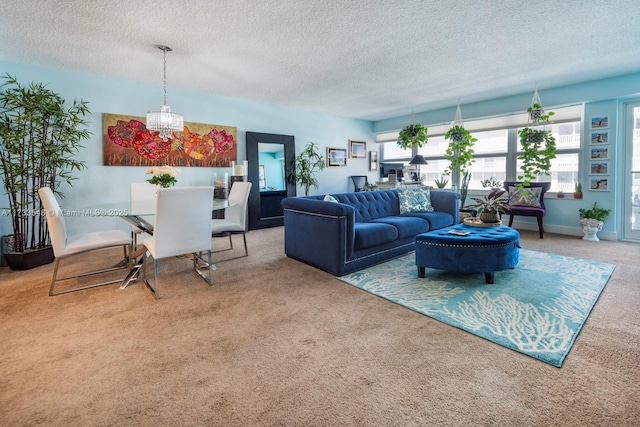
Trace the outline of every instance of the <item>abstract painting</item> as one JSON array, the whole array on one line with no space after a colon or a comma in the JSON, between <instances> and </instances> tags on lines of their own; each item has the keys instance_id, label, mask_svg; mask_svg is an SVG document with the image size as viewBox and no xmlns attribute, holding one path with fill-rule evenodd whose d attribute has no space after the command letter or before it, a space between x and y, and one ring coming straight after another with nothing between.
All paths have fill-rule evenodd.
<instances>
[{"instance_id":1,"label":"abstract painting","mask_svg":"<svg viewBox=\"0 0 640 427\"><path fill-rule=\"evenodd\" d=\"M146 118L104 113L103 118L103 164L110 166L158 166L165 165L187 167L231 167L231 161L237 161L237 128L229 126L185 122L183 131L174 133L172 138L166 141L159 137L157 132L150 131L145 127Z\"/></svg>"}]
</instances>

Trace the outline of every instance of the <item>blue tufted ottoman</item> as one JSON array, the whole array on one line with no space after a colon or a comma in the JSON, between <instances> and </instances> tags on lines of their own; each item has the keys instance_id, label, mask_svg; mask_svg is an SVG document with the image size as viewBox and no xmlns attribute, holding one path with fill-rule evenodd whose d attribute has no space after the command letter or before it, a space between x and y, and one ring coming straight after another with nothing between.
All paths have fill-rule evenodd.
<instances>
[{"instance_id":1,"label":"blue tufted ottoman","mask_svg":"<svg viewBox=\"0 0 640 427\"><path fill-rule=\"evenodd\" d=\"M479 273L484 272L486 283L493 284L494 272L502 270L514 268L519 260L519 233L515 229L505 226L485 228L460 224L422 234L416 235L415 258L419 277L424 279L426 267L458 273ZM448 233L451 229L470 233L466 237Z\"/></svg>"}]
</instances>

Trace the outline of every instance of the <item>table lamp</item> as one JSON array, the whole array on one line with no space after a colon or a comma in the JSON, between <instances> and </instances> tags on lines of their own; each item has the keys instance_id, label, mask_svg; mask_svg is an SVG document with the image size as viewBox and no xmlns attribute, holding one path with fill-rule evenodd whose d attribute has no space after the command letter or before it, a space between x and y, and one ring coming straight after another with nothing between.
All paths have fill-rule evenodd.
<instances>
[{"instance_id":1,"label":"table lamp","mask_svg":"<svg viewBox=\"0 0 640 427\"><path fill-rule=\"evenodd\" d=\"M418 177L418 181L422 181L422 179L420 173L420 165L427 165L428 163L423 156L418 154L413 157L409 163L411 165L417 165Z\"/></svg>"}]
</instances>

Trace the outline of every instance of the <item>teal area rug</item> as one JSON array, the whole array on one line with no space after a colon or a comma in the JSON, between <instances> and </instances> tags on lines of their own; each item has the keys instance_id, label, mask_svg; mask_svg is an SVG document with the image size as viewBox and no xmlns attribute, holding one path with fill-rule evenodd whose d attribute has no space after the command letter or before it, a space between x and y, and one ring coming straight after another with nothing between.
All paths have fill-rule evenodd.
<instances>
[{"instance_id":1,"label":"teal area rug","mask_svg":"<svg viewBox=\"0 0 640 427\"><path fill-rule=\"evenodd\" d=\"M495 272L495 285L486 284L484 274L456 274L427 268L425 279L418 278L413 253L337 278L351 285L447 324L454 326L511 349L533 357L557 367L561 367L578 334L614 269L614 265L596 262L521 249L519 264L512 270Z\"/></svg>"}]
</instances>

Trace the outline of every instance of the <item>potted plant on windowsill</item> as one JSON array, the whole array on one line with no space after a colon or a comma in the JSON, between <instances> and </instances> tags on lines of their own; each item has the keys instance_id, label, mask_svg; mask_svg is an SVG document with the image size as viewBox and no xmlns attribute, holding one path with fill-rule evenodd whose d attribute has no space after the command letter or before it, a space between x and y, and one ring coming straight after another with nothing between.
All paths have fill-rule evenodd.
<instances>
[{"instance_id":1,"label":"potted plant on windowsill","mask_svg":"<svg viewBox=\"0 0 640 427\"><path fill-rule=\"evenodd\" d=\"M38 192L40 187L50 187L55 194L62 197L61 184L71 185L73 179L72 172L85 168L85 163L74 158L82 146L81 141L89 138L91 134L86 128L88 123L83 117L90 114L86 101L74 101L69 107L65 107L65 100L58 94L46 88L44 84L32 82L27 88L20 85L15 77L5 74L5 83L0 86L0 165L3 177L5 191L8 196L13 235L8 237L10 248L3 253L11 269L26 269L52 262L54 258L46 222Z\"/></svg>"},{"instance_id":2,"label":"potted plant on windowsill","mask_svg":"<svg viewBox=\"0 0 640 427\"><path fill-rule=\"evenodd\" d=\"M601 231L605 219L611 211L611 209L605 208L599 208L596 201L594 204L590 209L581 208L578 210L580 218L579 222L584 233L583 240L593 241L597 241L601 240L597 236L597 232Z\"/></svg>"},{"instance_id":3,"label":"potted plant on windowsill","mask_svg":"<svg viewBox=\"0 0 640 427\"><path fill-rule=\"evenodd\" d=\"M576 182L574 187L574 191L573 195L574 199L582 199L583 195L582 190L582 185L580 182Z\"/></svg>"}]
</instances>

